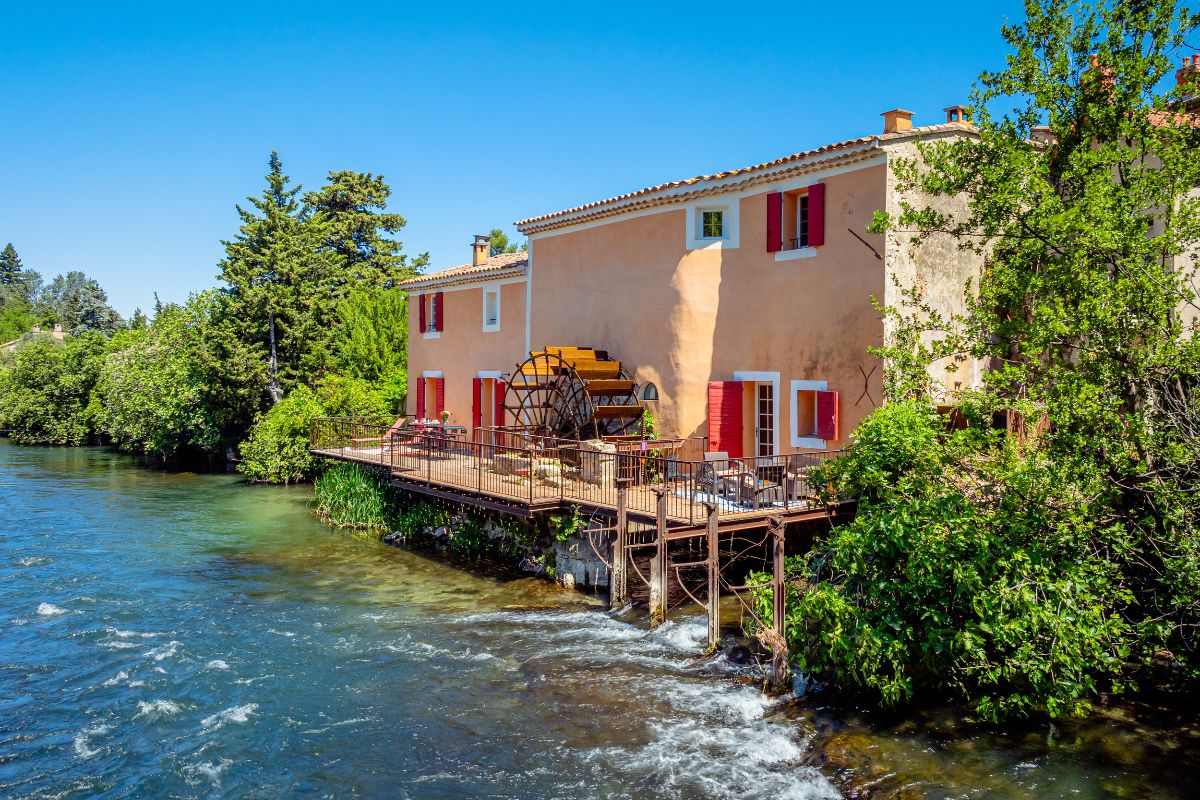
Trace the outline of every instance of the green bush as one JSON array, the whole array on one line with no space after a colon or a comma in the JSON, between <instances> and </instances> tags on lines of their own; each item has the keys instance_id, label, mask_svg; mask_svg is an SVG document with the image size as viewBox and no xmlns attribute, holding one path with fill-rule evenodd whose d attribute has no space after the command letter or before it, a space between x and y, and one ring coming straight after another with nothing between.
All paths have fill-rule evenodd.
<instances>
[{"instance_id":1,"label":"green bush","mask_svg":"<svg viewBox=\"0 0 1200 800\"><path fill-rule=\"evenodd\" d=\"M11 430L12 439L21 444L78 445L87 443L97 431L92 396L106 351L106 340L101 334L89 333L70 337L60 342L43 339L34 339L20 346L0 376L0 426Z\"/></svg>"},{"instance_id":2,"label":"green bush","mask_svg":"<svg viewBox=\"0 0 1200 800\"><path fill-rule=\"evenodd\" d=\"M316 392L320 397L326 416L351 416L384 417L393 415L397 406L388 398L388 390L365 379L341 375L328 375L317 385Z\"/></svg>"},{"instance_id":3,"label":"green bush","mask_svg":"<svg viewBox=\"0 0 1200 800\"><path fill-rule=\"evenodd\" d=\"M1081 465L1052 462L1032 444L979 430L948 431L928 404L911 401L887 406L870 417L857 432L852 449L826 473L861 499L855 520L836 528L805 556L788 559L786 639L795 664L814 676L875 695L885 706L927 699L966 701L982 718L1001 719L1044 708L1051 716L1085 710L1098 692L1122 689L1124 663L1137 643L1138 631L1120 614L1133 600L1123 580L1125 529L1094 513L1096 501L1109 490L1104 476ZM760 618L771 619L770 591L760 588L756 596ZM751 582L762 583L770 576L759 574Z\"/></svg>"},{"instance_id":4,"label":"green bush","mask_svg":"<svg viewBox=\"0 0 1200 800\"><path fill-rule=\"evenodd\" d=\"M238 469L252 481L272 483L290 483L312 479L319 467L319 460L309 455L309 425L312 418L324 416L352 416L389 417L393 408L384 389L362 379L333 375L322 380L315 391L301 384L286 397L258 418L245 441L239 446L242 458Z\"/></svg>"},{"instance_id":5,"label":"green bush","mask_svg":"<svg viewBox=\"0 0 1200 800\"><path fill-rule=\"evenodd\" d=\"M214 455L222 453L242 436L260 405L265 382L262 367L253 353L232 337L220 322L226 311L221 297L212 291L193 295L184 306L169 305L159 311L149 329L123 333L114 338L114 351L105 364L97 388L99 415L103 429L120 449L171 458L185 451Z\"/></svg>"},{"instance_id":6,"label":"green bush","mask_svg":"<svg viewBox=\"0 0 1200 800\"><path fill-rule=\"evenodd\" d=\"M240 448L242 459L237 468L252 481L285 484L313 479L320 461L309 453L309 425L312 418L325 414L320 398L306 386L300 385L259 419Z\"/></svg>"}]
</instances>

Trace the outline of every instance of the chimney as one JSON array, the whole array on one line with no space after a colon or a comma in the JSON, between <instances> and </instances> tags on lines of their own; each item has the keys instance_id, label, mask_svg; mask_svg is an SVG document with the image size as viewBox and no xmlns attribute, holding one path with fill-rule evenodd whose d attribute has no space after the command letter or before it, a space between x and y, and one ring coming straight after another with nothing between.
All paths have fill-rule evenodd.
<instances>
[{"instance_id":1,"label":"chimney","mask_svg":"<svg viewBox=\"0 0 1200 800\"><path fill-rule=\"evenodd\" d=\"M1175 75L1178 86L1189 89L1188 93L1193 95L1197 93L1197 84L1200 83L1200 54L1194 54L1190 58L1184 57L1181 69L1178 70Z\"/></svg>"},{"instance_id":2,"label":"chimney","mask_svg":"<svg viewBox=\"0 0 1200 800\"><path fill-rule=\"evenodd\" d=\"M472 262L472 266L482 266L488 261L490 248L490 237L487 235L476 235L474 238Z\"/></svg>"},{"instance_id":3,"label":"chimney","mask_svg":"<svg viewBox=\"0 0 1200 800\"><path fill-rule=\"evenodd\" d=\"M912 122L913 112L901 109L895 109L884 112L880 115L884 117L884 133L898 133L907 131L913 128Z\"/></svg>"},{"instance_id":4,"label":"chimney","mask_svg":"<svg viewBox=\"0 0 1200 800\"><path fill-rule=\"evenodd\" d=\"M952 123L956 122L966 124L970 123L970 117L968 109L964 106L960 105L953 105L944 109L947 123Z\"/></svg>"}]
</instances>

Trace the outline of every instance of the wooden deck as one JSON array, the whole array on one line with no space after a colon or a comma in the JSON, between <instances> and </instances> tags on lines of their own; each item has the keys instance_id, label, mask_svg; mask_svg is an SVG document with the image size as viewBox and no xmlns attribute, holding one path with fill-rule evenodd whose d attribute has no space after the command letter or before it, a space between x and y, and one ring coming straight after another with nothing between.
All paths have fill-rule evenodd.
<instances>
[{"instance_id":1,"label":"wooden deck","mask_svg":"<svg viewBox=\"0 0 1200 800\"><path fill-rule=\"evenodd\" d=\"M676 462L669 467L641 457L592 480L584 480L577 465L581 459L614 458L575 451L532 454L474 442L453 442L387 446L313 442L312 453L326 458L367 465L387 473L392 484L405 490L520 516L578 508L583 512L615 517L618 510L618 492L613 473L620 471L626 476L626 512L629 519L655 525L660 493L664 496L666 523L674 538L704 531L712 507L716 509L722 530L763 526L771 517L783 517L786 523L828 516L828 509L809 500L786 498L745 503L712 494L696 475L696 462Z\"/></svg>"}]
</instances>

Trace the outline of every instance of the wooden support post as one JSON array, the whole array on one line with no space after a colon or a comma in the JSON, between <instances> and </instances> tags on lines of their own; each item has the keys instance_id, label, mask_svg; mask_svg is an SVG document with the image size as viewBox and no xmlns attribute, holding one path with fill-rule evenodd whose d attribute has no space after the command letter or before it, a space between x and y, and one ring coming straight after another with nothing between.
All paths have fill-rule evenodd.
<instances>
[{"instance_id":1,"label":"wooden support post","mask_svg":"<svg viewBox=\"0 0 1200 800\"><path fill-rule=\"evenodd\" d=\"M771 647L772 651L772 663L771 688L775 691L786 691L790 677L788 665L788 654L785 624L786 616L785 533L786 527L782 516L774 516L767 521L772 545L773 576L772 580L773 602Z\"/></svg>"},{"instance_id":2,"label":"wooden support post","mask_svg":"<svg viewBox=\"0 0 1200 800\"><path fill-rule=\"evenodd\" d=\"M707 504L707 534L708 610L708 646L710 652L715 652L719 645L720 631L720 575L718 510L715 504Z\"/></svg>"},{"instance_id":3,"label":"wooden support post","mask_svg":"<svg viewBox=\"0 0 1200 800\"><path fill-rule=\"evenodd\" d=\"M630 481L626 479L618 479L616 493L617 516L616 529L612 547L612 573L610 577L610 608L618 608L628 603L628 583L627 560L628 529L627 492Z\"/></svg>"},{"instance_id":4,"label":"wooden support post","mask_svg":"<svg viewBox=\"0 0 1200 800\"><path fill-rule=\"evenodd\" d=\"M657 496L656 547L651 566L650 591L650 627L656 627L666 621L666 615L669 608L668 577L669 564L666 519L666 492L660 489L655 489Z\"/></svg>"}]
</instances>

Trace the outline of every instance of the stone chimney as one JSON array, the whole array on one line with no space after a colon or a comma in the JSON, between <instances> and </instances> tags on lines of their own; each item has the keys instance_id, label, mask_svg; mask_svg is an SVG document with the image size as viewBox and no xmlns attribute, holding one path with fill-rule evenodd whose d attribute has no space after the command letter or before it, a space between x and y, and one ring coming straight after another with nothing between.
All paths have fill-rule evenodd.
<instances>
[{"instance_id":1,"label":"stone chimney","mask_svg":"<svg viewBox=\"0 0 1200 800\"><path fill-rule=\"evenodd\" d=\"M490 237L486 235L476 235L474 238L472 261L472 266L482 266L488 261L490 248Z\"/></svg>"},{"instance_id":2,"label":"stone chimney","mask_svg":"<svg viewBox=\"0 0 1200 800\"><path fill-rule=\"evenodd\" d=\"M1184 88L1189 95L1197 95L1200 91L1200 54L1194 54L1189 58L1184 56L1182 66L1175 74L1177 85Z\"/></svg>"},{"instance_id":3,"label":"stone chimney","mask_svg":"<svg viewBox=\"0 0 1200 800\"><path fill-rule=\"evenodd\" d=\"M953 105L944 109L947 123L952 123L956 122L966 124L970 124L970 117L968 109L964 106L960 105Z\"/></svg>"},{"instance_id":4,"label":"stone chimney","mask_svg":"<svg viewBox=\"0 0 1200 800\"><path fill-rule=\"evenodd\" d=\"M901 109L894 109L889 111L885 111L880 115L884 117L884 133L896 133L908 131L913 128L912 122L913 112Z\"/></svg>"}]
</instances>

